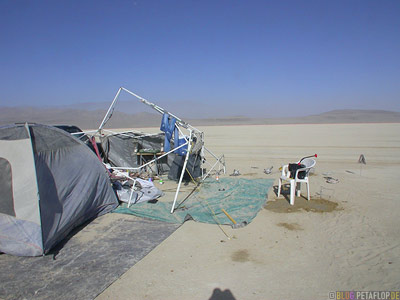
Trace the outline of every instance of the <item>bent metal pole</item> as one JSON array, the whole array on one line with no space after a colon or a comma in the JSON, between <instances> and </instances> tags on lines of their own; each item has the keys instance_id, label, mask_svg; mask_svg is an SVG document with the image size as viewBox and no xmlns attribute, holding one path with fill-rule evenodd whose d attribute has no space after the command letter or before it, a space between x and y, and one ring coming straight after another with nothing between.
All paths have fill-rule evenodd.
<instances>
[{"instance_id":1,"label":"bent metal pole","mask_svg":"<svg viewBox=\"0 0 400 300\"><path fill-rule=\"evenodd\" d=\"M192 139L192 132L189 128L190 133L189 138L186 143L188 143L188 147L184 163L182 169L179 182L178 185L175 195L173 204L171 210L171 214L174 212L175 206L180 189L183 178L185 173L186 167L191 149Z\"/></svg>"},{"instance_id":2,"label":"bent metal pole","mask_svg":"<svg viewBox=\"0 0 400 300\"><path fill-rule=\"evenodd\" d=\"M114 109L115 104L120 93L122 89L121 87L120 87L113 100L108 110L101 123L101 124L98 129L97 132L100 132L106 123L111 117L112 113Z\"/></svg>"},{"instance_id":3,"label":"bent metal pole","mask_svg":"<svg viewBox=\"0 0 400 300\"><path fill-rule=\"evenodd\" d=\"M167 113L168 114L172 117L175 118L177 123L184 128L187 129L189 128L197 132L201 132L201 131L189 124L184 121L175 115L167 111L163 108L153 103L134 93L123 87L121 87L121 89L128 93L137 98L143 103L149 106L160 113L161 114Z\"/></svg>"}]
</instances>

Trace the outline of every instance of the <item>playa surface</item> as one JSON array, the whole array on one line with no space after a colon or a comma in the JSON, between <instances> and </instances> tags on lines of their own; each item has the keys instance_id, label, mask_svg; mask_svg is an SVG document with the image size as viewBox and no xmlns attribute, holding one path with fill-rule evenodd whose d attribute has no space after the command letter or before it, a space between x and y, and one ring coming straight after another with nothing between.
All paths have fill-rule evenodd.
<instances>
[{"instance_id":1,"label":"playa surface","mask_svg":"<svg viewBox=\"0 0 400 300\"><path fill-rule=\"evenodd\" d=\"M188 221L95 299L101 300L108 299L329 299L329 293L339 291L373 291L398 290L400 283L400 194L399 175L400 165L400 124L352 124L272 125L199 127L205 134L206 146L216 154L225 154L228 176L236 169L246 178L275 178L274 186L266 196L269 201L249 226L237 229L225 225L223 229L229 237L216 225L203 224ZM314 153L318 154L316 167L310 179L311 201L305 200L304 196L297 197L294 207L289 205L287 193L278 198L276 192L280 166ZM357 163L361 154L365 155L366 165ZM263 170L272 166L272 174L264 174Z\"/></svg>"}]
</instances>

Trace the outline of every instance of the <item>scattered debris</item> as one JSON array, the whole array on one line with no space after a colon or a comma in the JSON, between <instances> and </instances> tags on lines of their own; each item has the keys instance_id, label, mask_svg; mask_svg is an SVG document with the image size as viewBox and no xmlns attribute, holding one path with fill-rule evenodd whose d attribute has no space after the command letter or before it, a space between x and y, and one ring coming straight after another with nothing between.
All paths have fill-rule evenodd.
<instances>
[{"instance_id":1,"label":"scattered debris","mask_svg":"<svg viewBox=\"0 0 400 300\"><path fill-rule=\"evenodd\" d=\"M338 179L328 176L323 177L326 179L326 183L335 184L336 184L340 181Z\"/></svg>"},{"instance_id":2,"label":"scattered debris","mask_svg":"<svg viewBox=\"0 0 400 300\"><path fill-rule=\"evenodd\" d=\"M264 169L264 173L267 174L271 174L273 167L272 165L270 168L266 169Z\"/></svg>"},{"instance_id":3,"label":"scattered debris","mask_svg":"<svg viewBox=\"0 0 400 300\"><path fill-rule=\"evenodd\" d=\"M243 222L234 224L230 227L232 227L232 229L236 229L244 227L248 225L249 224L245 221Z\"/></svg>"},{"instance_id":4,"label":"scattered debris","mask_svg":"<svg viewBox=\"0 0 400 300\"><path fill-rule=\"evenodd\" d=\"M366 160L364 155L362 153L359 158L358 162L360 165L360 176L362 176L362 165L366 165Z\"/></svg>"},{"instance_id":5,"label":"scattered debris","mask_svg":"<svg viewBox=\"0 0 400 300\"><path fill-rule=\"evenodd\" d=\"M241 175L239 171L239 170L234 169L233 173L229 175L232 176L237 176Z\"/></svg>"}]
</instances>

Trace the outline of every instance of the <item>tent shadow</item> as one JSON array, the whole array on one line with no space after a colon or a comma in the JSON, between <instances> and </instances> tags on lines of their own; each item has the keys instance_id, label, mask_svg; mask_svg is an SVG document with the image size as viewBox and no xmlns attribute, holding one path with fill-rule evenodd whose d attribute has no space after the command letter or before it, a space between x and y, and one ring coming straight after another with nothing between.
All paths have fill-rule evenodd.
<instances>
[{"instance_id":1,"label":"tent shadow","mask_svg":"<svg viewBox=\"0 0 400 300\"><path fill-rule=\"evenodd\" d=\"M56 258L59 253L70 240L77 234L92 222L95 218L96 217L93 218L86 221L82 224L78 226L71 230L69 234L63 239L54 246L46 255L51 255L53 256L53 260L56 260Z\"/></svg>"}]
</instances>

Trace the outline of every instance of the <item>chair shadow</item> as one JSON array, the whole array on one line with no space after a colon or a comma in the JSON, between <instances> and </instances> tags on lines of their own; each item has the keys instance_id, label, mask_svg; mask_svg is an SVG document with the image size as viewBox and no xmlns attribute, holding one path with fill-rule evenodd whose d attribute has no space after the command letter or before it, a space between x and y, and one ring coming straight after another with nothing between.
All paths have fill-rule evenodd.
<instances>
[{"instance_id":1,"label":"chair shadow","mask_svg":"<svg viewBox=\"0 0 400 300\"><path fill-rule=\"evenodd\" d=\"M282 185L281 192L281 197L282 195L289 204L290 202L290 183L286 184L286 183ZM273 187L273 191L274 191L276 197L278 197L278 190L279 186L278 185L274 185Z\"/></svg>"},{"instance_id":2,"label":"chair shadow","mask_svg":"<svg viewBox=\"0 0 400 300\"><path fill-rule=\"evenodd\" d=\"M290 204L290 183L286 183L282 185L281 193L280 193L289 204ZM273 191L274 191L276 197L278 197L278 185L274 185L273 187ZM300 197L306 199L307 201L307 197L305 197L302 193ZM295 199L299 198L297 197L299 196L295 195Z\"/></svg>"}]
</instances>

